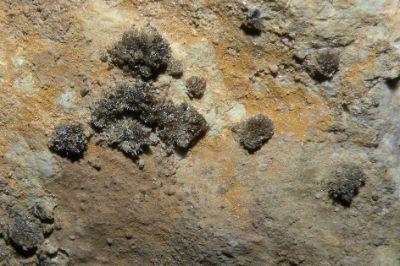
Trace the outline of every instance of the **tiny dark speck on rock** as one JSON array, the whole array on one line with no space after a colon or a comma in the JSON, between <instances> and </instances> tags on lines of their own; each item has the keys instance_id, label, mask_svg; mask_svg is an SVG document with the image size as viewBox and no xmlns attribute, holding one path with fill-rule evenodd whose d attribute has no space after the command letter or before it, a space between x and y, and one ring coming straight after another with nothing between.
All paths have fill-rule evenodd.
<instances>
[{"instance_id":1,"label":"tiny dark speck on rock","mask_svg":"<svg viewBox=\"0 0 400 266\"><path fill-rule=\"evenodd\" d=\"M178 78L182 76L183 74L183 64L178 60L172 58L169 62L167 68L167 73L173 77Z\"/></svg>"},{"instance_id":2,"label":"tiny dark speck on rock","mask_svg":"<svg viewBox=\"0 0 400 266\"><path fill-rule=\"evenodd\" d=\"M332 174L334 179L330 182L328 186L329 192L329 196L335 201L346 207L350 206L354 197L358 194L360 187L364 186L366 178L364 173L357 166L344 164L336 167Z\"/></svg>"},{"instance_id":3,"label":"tiny dark speck on rock","mask_svg":"<svg viewBox=\"0 0 400 266\"><path fill-rule=\"evenodd\" d=\"M136 159L153 144L160 140L167 146L173 147L181 152L185 152L193 146L206 132L208 128L207 122L201 114L192 106L186 103L175 105L172 101L158 98L156 92L157 88L148 83L140 82L136 82L132 84L127 84L119 86L103 97L97 104L92 113L91 125L96 131L99 140L98 144L104 144L110 147L119 149L131 158Z\"/></svg>"},{"instance_id":4,"label":"tiny dark speck on rock","mask_svg":"<svg viewBox=\"0 0 400 266\"><path fill-rule=\"evenodd\" d=\"M38 202L34 205L33 210L33 212L34 216L41 220L42 222L47 223L53 223L54 221L54 216L52 208L47 204L44 202Z\"/></svg>"},{"instance_id":5,"label":"tiny dark speck on rock","mask_svg":"<svg viewBox=\"0 0 400 266\"><path fill-rule=\"evenodd\" d=\"M75 124L62 124L57 126L53 135L50 141L49 146L50 150L54 152L63 157L66 157L73 161L82 158L83 154L87 147L87 136L85 135L83 125L79 123Z\"/></svg>"},{"instance_id":6,"label":"tiny dark speck on rock","mask_svg":"<svg viewBox=\"0 0 400 266\"><path fill-rule=\"evenodd\" d=\"M386 84L390 89L394 91L395 90L399 87L400 83L400 77L397 77L393 79L388 79L386 80Z\"/></svg>"},{"instance_id":7,"label":"tiny dark speck on rock","mask_svg":"<svg viewBox=\"0 0 400 266\"><path fill-rule=\"evenodd\" d=\"M90 93L90 89L87 87L83 87L82 89L81 87L80 93L81 97L84 97Z\"/></svg>"},{"instance_id":8,"label":"tiny dark speck on rock","mask_svg":"<svg viewBox=\"0 0 400 266\"><path fill-rule=\"evenodd\" d=\"M103 62L107 62L109 60L108 55L106 51L103 51L100 55L100 60Z\"/></svg>"},{"instance_id":9,"label":"tiny dark speck on rock","mask_svg":"<svg viewBox=\"0 0 400 266\"><path fill-rule=\"evenodd\" d=\"M145 163L143 159L139 159L137 163L139 169L142 170L144 169L145 165Z\"/></svg>"},{"instance_id":10,"label":"tiny dark speck on rock","mask_svg":"<svg viewBox=\"0 0 400 266\"><path fill-rule=\"evenodd\" d=\"M22 213L17 213L13 216L12 223L8 231L8 235L10 239L12 244L20 254L27 255L31 255L35 252L41 242L42 243L44 241L44 237L42 228L39 220L25 213L21 212Z\"/></svg>"},{"instance_id":11,"label":"tiny dark speck on rock","mask_svg":"<svg viewBox=\"0 0 400 266\"><path fill-rule=\"evenodd\" d=\"M166 195L171 196L175 195L176 193L177 192L173 189L167 189L165 192Z\"/></svg>"},{"instance_id":12,"label":"tiny dark speck on rock","mask_svg":"<svg viewBox=\"0 0 400 266\"><path fill-rule=\"evenodd\" d=\"M126 72L131 74L134 76L139 76L145 79L149 79L156 76L165 70L171 57L171 51L168 43L158 32L154 27L147 25L140 30L132 29L129 30L124 33L122 39L111 49L108 52L110 58L110 62Z\"/></svg>"},{"instance_id":13,"label":"tiny dark speck on rock","mask_svg":"<svg viewBox=\"0 0 400 266\"><path fill-rule=\"evenodd\" d=\"M151 143L149 138L151 130L138 122L138 121L130 119L126 119L117 122L101 134L102 138L107 145L113 147L117 148L128 156L133 158L137 158L142 152L146 150Z\"/></svg>"},{"instance_id":14,"label":"tiny dark speck on rock","mask_svg":"<svg viewBox=\"0 0 400 266\"><path fill-rule=\"evenodd\" d=\"M185 103L183 103L177 106L171 106L171 110L167 112L163 119L161 123L162 129L159 133L159 136L163 142L169 145L173 146L177 149L182 151L186 151L194 145L206 132L208 128L207 122L201 114L197 112L195 108Z\"/></svg>"},{"instance_id":15,"label":"tiny dark speck on rock","mask_svg":"<svg viewBox=\"0 0 400 266\"><path fill-rule=\"evenodd\" d=\"M324 48L317 51L306 59L306 68L310 76L317 81L321 82L332 79L335 74L339 69L340 60L338 51L332 49Z\"/></svg>"},{"instance_id":16,"label":"tiny dark speck on rock","mask_svg":"<svg viewBox=\"0 0 400 266\"><path fill-rule=\"evenodd\" d=\"M261 115L256 115L246 119L233 127L232 131L238 135L242 146L251 153L252 153L258 150L273 136L274 132L274 125L271 119L266 116L259 114Z\"/></svg>"},{"instance_id":17,"label":"tiny dark speck on rock","mask_svg":"<svg viewBox=\"0 0 400 266\"><path fill-rule=\"evenodd\" d=\"M90 160L89 159L88 164L96 170L99 171L101 170L101 165L99 161L97 160Z\"/></svg>"},{"instance_id":18,"label":"tiny dark speck on rock","mask_svg":"<svg viewBox=\"0 0 400 266\"><path fill-rule=\"evenodd\" d=\"M250 35L254 35L256 36L261 34L264 28L263 21L262 22L263 18L265 15L260 9L255 8L251 8L247 11L245 19L241 26L242 29L246 34Z\"/></svg>"},{"instance_id":19,"label":"tiny dark speck on rock","mask_svg":"<svg viewBox=\"0 0 400 266\"><path fill-rule=\"evenodd\" d=\"M207 84L206 79L202 77L197 76L193 76L186 80L187 95L192 99L193 98L199 99L202 98L205 92Z\"/></svg>"}]
</instances>

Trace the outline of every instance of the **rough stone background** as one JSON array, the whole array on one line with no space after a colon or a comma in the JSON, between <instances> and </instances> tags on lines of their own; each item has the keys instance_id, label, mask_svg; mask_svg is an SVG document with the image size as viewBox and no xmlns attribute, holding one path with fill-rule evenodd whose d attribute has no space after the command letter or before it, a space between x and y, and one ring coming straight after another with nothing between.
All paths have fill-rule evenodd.
<instances>
[{"instance_id":1,"label":"rough stone background","mask_svg":"<svg viewBox=\"0 0 400 266\"><path fill-rule=\"evenodd\" d=\"M396 265L400 265L400 95L398 87L400 78L400 2L395 0L242 0L72 0L0 0L0 234L0 259L4 265L36 265L45 253L43 265ZM109 86L132 79L101 60L105 51L121 38L122 33L133 25L139 27L152 24L170 44L175 58L183 61L184 75L179 80L162 74L155 84L168 87L169 97L176 102L189 102L203 114L210 126L207 135L185 155L175 154L168 156L160 146L152 147L152 153L140 156L144 169L118 151L100 147L91 142L83 159L73 163L50 152L47 146L50 134L59 122L89 122L91 104ZM9 228L14 226L13 212L27 213L38 200L54 208L53 232L39 245L35 255L21 256L9 238ZM348 208L334 202L329 197L327 187L333 170L343 163L353 163L366 174L366 183ZM231 126L255 114L267 114L275 123L275 133L271 140L253 155L241 148ZM318 82L309 76L306 64L318 50L326 48L337 51L340 58L339 70L330 81ZM247 36L240 27L249 8L262 9L264 28L260 36ZM191 101L185 92L185 79L195 74L207 78L207 89L203 98ZM90 92L82 98L81 91Z\"/></svg>"}]
</instances>

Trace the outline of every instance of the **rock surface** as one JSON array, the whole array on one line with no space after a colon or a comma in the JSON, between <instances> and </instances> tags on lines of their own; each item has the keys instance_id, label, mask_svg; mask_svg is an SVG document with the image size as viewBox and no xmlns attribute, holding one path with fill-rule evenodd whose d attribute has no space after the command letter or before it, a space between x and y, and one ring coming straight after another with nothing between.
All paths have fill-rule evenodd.
<instances>
[{"instance_id":1,"label":"rock surface","mask_svg":"<svg viewBox=\"0 0 400 266\"><path fill-rule=\"evenodd\" d=\"M400 237L400 89L400 7L397 0L284 0L162 1L118 0L46 1L0 0L0 145L0 260L11 265L372 265L400 265ZM84 124L87 145L79 160L72 160L50 151L48 145L57 124ZM274 124L274 134L256 153L245 151L232 127L256 115L268 117ZM201 99L191 100L187 94L185 81L192 76L201 76L207 79L207 91ZM358 171L339 175L339 166L348 164ZM66 138L61 147L68 149L72 139ZM184 67L177 65L171 70L171 60L178 60ZM112 136L111 147L104 134ZM115 131L108 131L111 125L118 125ZM129 155L138 154L137 162Z\"/></svg>"}]
</instances>

